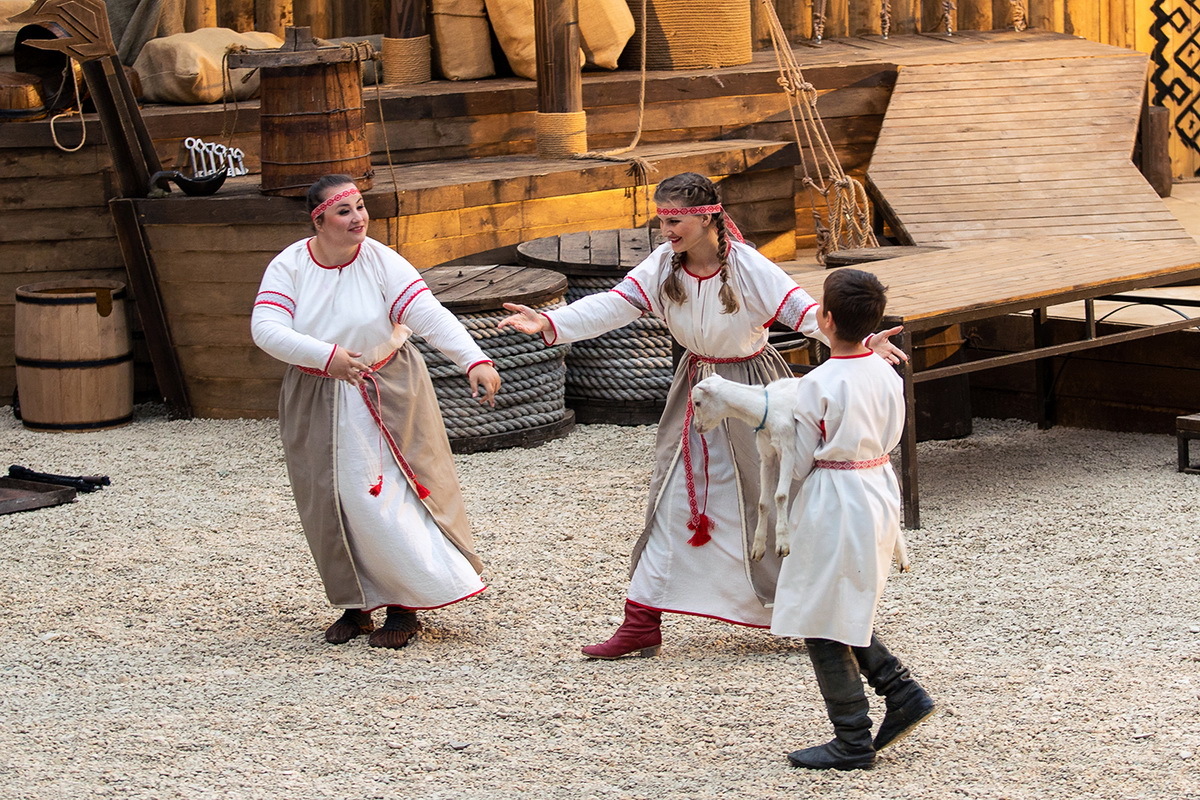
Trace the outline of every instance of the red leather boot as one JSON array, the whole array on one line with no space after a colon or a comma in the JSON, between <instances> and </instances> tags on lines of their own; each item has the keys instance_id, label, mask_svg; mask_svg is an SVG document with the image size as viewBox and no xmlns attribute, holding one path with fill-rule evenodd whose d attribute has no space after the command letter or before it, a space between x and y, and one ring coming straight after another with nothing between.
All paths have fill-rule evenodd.
<instances>
[{"instance_id":1,"label":"red leather boot","mask_svg":"<svg viewBox=\"0 0 1200 800\"><path fill-rule=\"evenodd\" d=\"M591 658L609 660L616 659L637 651L640 657L652 657L658 654L661 643L661 612L632 603L627 600L625 604L625 620L610 639L603 643L582 647L582 653Z\"/></svg>"}]
</instances>

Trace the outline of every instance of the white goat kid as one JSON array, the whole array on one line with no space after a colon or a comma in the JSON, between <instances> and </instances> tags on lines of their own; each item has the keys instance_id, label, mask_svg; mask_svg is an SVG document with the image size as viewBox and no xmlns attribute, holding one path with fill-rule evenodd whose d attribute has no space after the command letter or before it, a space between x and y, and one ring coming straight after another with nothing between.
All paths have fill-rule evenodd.
<instances>
[{"instance_id":1,"label":"white goat kid","mask_svg":"<svg viewBox=\"0 0 1200 800\"><path fill-rule=\"evenodd\" d=\"M780 378L766 386L746 385L714 375L699 381L692 390L695 428L701 435L715 428L724 418L736 418L753 427L756 433L756 443L760 458L760 495L758 505L758 519L750 555L753 560L760 560L766 551L766 530L770 506L773 502L776 515L775 537L777 554L784 557L790 553L790 534L788 526L788 504L797 458L793 410L801 378ZM896 542L895 559L900 570L906 572L911 568L902 531Z\"/></svg>"}]
</instances>

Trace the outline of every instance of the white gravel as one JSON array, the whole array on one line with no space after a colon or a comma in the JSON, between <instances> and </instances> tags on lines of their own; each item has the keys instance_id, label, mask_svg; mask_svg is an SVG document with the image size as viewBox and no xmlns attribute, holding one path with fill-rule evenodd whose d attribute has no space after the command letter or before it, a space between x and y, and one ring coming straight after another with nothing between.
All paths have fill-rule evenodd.
<instances>
[{"instance_id":1,"label":"white gravel","mask_svg":"<svg viewBox=\"0 0 1200 800\"><path fill-rule=\"evenodd\" d=\"M324 644L320 634L332 618L299 529L273 421L169 421L159 407L139 407L137 422L120 430L68 435L29 432L0 409L0 442L9 461L47 472L111 475L112 486L64 506L0 516L0 585L6 620L0 664L0 798L446 798L835 798L1200 799L1200 477L1175 472L1175 439L979 420L970 439L921 445L923 529L907 532L915 572L892 577L878 630L941 703L944 712L880 757L871 772L824 774L791 770L785 752L828 739L829 729L806 656L798 644L709 621L669 616L661 657L608 663L583 661L578 647L609 635L622 605L628 551L643 515L653 429L588 426L540 448L458 457L490 589L479 598L428 614L419 642L400 652Z\"/></svg>"}]
</instances>

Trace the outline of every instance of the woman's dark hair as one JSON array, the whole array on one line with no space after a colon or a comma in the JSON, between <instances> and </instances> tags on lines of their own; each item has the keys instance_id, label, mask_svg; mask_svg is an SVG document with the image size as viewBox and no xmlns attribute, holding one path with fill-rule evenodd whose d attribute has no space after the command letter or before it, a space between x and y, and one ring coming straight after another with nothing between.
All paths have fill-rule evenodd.
<instances>
[{"instance_id":1,"label":"woman's dark hair","mask_svg":"<svg viewBox=\"0 0 1200 800\"><path fill-rule=\"evenodd\" d=\"M310 215L325 199L329 189L347 184L354 185L354 181L349 175L339 174L329 174L318 179L309 187L306 198L306 208Z\"/></svg>"},{"instance_id":2,"label":"woman's dark hair","mask_svg":"<svg viewBox=\"0 0 1200 800\"><path fill-rule=\"evenodd\" d=\"M823 310L831 314L836 325L838 338L848 342L860 342L869 334L878 329L886 306L886 288L873 273L842 266L828 275L824 283L821 305Z\"/></svg>"},{"instance_id":3,"label":"woman's dark hair","mask_svg":"<svg viewBox=\"0 0 1200 800\"><path fill-rule=\"evenodd\" d=\"M706 176L690 172L675 175L659 183L654 195L656 204L663 207L690 207L714 205L721 203L715 186ZM726 224L726 213L712 214L718 237L718 256L720 260L721 298L724 313L734 313L741 308L737 296L729 282L730 267L727 260L730 244ZM671 270L663 285L663 291L666 297L677 304L685 303L687 296L678 273L686 264L686 253L675 253L672 258Z\"/></svg>"}]
</instances>

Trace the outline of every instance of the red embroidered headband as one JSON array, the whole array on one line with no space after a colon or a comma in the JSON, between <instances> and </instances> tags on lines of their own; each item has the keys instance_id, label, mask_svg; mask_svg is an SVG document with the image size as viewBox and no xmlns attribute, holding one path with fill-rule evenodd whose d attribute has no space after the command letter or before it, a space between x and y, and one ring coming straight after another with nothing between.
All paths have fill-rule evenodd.
<instances>
[{"instance_id":1,"label":"red embroidered headband","mask_svg":"<svg viewBox=\"0 0 1200 800\"><path fill-rule=\"evenodd\" d=\"M336 194L328 198L316 207L311 213L311 217L314 221L328 209L340 201L344 199L360 193L358 189L355 187Z\"/></svg>"},{"instance_id":2,"label":"red embroidered headband","mask_svg":"<svg viewBox=\"0 0 1200 800\"><path fill-rule=\"evenodd\" d=\"M723 204L678 208L656 208L657 215L661 217L679 217L693 215L724 213ZM729 215L725 214L724 221L730 235L738 241L744 243L745 239L738 228Z\"/></svg>"}]
</instances>

